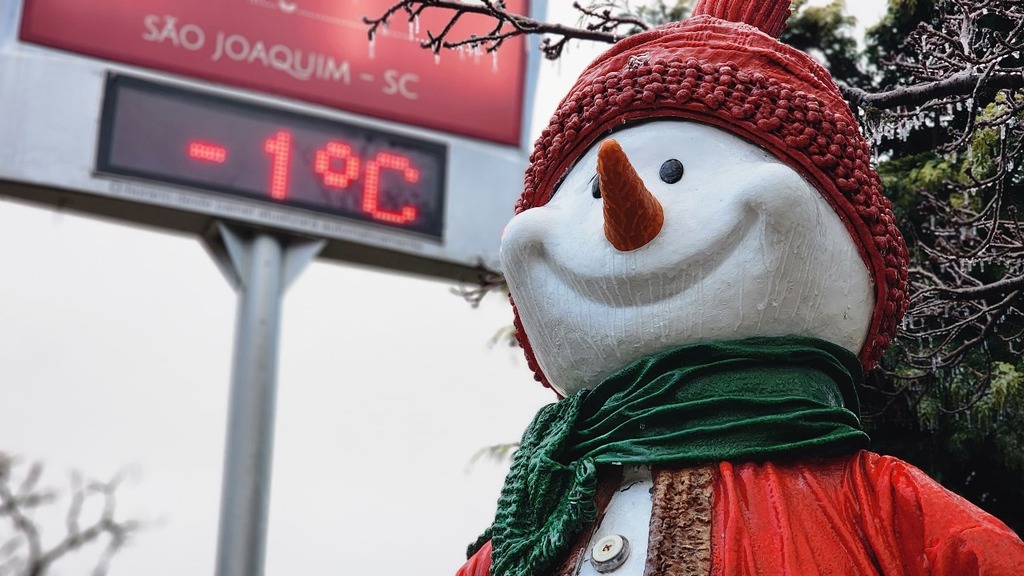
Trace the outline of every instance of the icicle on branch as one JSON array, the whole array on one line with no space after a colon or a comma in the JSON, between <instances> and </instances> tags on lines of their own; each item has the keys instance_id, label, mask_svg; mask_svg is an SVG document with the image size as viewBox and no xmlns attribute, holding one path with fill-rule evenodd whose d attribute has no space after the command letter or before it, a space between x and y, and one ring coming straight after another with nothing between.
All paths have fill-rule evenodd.
<instances>
[{"instance_id":1,"label":"icicle on branch","mask_svg":"<svg viewBox=\"0 0 1024 576\"><path fill-rule=\"evenodd\" d=\"M468 3L455 0L402 0L396 2L377 18L364 17L364 22L369 26L368 35L371 40L396 17L405 17L410 22L417 20L430 8L449 12L447 23L438 31L427 30L427 38L420 44L437 55L442 49L457 49L463 47L477 48L489 52L495 52L507 39L529 35L544 35L540 48L547 59L554 60L559 59L567 42L572 39L600 42L611 44L637 31L648 29L648 24L633 15L618 15L609 7L598 8L582 6L579 2L574 2L573 7L582 14L585 22L582 27L575 27L541 21L509 11L502 0L482 0L477 3ZM457 36L453 31L457 23L468 14L484 15L492 20L491 27L488 32Z\"/></svg>"}]
</instances>

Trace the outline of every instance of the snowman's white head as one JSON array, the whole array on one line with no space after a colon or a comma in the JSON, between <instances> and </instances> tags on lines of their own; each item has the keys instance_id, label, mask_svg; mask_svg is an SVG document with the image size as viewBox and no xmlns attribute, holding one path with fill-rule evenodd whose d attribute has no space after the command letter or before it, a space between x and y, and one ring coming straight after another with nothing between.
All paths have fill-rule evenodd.
<instances>
[{"instance_id":1,"label":"snowman's white head","mask_svg":"<svg viewBox=\"0 0 1024 576\"><path fill-rule=\"evenodd\" d=\"M807 335L834 342L858 354L864 342L875 306L871 276L843 223L822 195L797 172L761 148L726 131L692 121L662 120L637 125L610 135L625 154L608 145L594 145L569 172L547 204L520 213L507 225L502 242L502 263L520 319L538 363L551 385L563 396L594 385L619 368L644 355L695 342L735 340L755 336ZM640 213L631 207L648 190L662 216ZM628 245L616 240L623 231L651 230ZM647 190L626 190L631 166ZM608 210L629 212L625 220Z\"/></svg>"},{"instance_id":2,"label":"snowman's white head","mask_svg":"<svg viewBox=\"0 0 1024 576\"><path fill-rule=\"evenodd\" d=\"M697 0L691 17L623 39L591 63L560 104L535 144L514 219L507 230L503 251L516 314L517 336L538 379L568 392L655 349L686 342L757 335L807 334L830 340L858 352L864 367L873 367L891 341L907 305L907 250L871 162L871 152L852 113L828 72L807 55L776 40L789 12L790 0ZM601 155L608 164L632 163L644 185L624 185L632 177L612 176L612 188L649 189L649 193L593 198L591 182ZM643 209L621 211L607 236L603 207L608 201L641 204ZM683 163L683 177L675 182L661 181L660 167L671 158ZM608 138L618 140L624 153L600 152ZM640 229L629 220L644 213Z\"/></svg>"}]
</instances>

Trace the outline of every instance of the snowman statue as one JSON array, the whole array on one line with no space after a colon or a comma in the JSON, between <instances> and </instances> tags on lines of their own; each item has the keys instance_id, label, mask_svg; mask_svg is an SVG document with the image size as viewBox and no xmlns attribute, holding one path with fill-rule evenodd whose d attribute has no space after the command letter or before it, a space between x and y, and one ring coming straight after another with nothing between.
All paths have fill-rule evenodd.
<instances>
[{"instance_id":1,"label":"snowman statue","mask_svg":"<svg viewBox=\"0 0 1024 576\"><path fill-rule=\"evenodd\" d=\"M495 521L475 545L458 576L620 575L624 576L745 575L1024 575L1024 543L1005 525L949 492L908 463L870 452L859 421L857 391L864 370L879 361L907 307L907 252L854 117L828 73L805 54L776 41L790 12L788 0L699 0L690 18L623 39L589 65L564 100L535 145L522 196L502 239L502 259L513 302L517 335L538 380L558 393L560 401L542 408L525 433L499 500Z\"/></svg>"}]
</instances>

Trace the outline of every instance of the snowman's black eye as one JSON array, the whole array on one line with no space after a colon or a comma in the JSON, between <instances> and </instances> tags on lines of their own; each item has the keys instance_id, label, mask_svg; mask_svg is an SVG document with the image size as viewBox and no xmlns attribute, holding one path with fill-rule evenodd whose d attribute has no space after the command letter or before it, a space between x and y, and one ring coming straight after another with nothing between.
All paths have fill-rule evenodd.
<instances>
[{"instance_id":1,"label":"snowman's black eye","mask_svg":"<svg viewBox=\"0 0 1024 576\"><path fill-rule=\"evenodd\" d=\"M681 180L684 170L683 164L678 159L671 159L664 162L660 167L659 176L663 182L671 184L675 183Z\"/></svg>"},{"instance_id":2,"label":"snowman's black eye","mask_svg":"<svg viewBox=\"0 0 1024 576\"><path fill-rule=\"evenodd\" d=\"M596 199L601 199L601 193L599 179L596 174L591 181L591 190L592 196Z\"/></svg>"}]
</instances>

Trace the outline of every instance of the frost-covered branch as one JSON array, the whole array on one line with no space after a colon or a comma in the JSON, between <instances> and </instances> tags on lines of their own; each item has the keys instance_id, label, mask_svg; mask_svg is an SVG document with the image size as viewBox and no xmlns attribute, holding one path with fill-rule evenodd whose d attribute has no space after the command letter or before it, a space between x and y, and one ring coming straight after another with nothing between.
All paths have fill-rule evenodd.
<instances>
[{"instance_id":1,"label":"frost-covered branch","mask_svg":"<svg viewBox=\"0 0 1024 576\"><path fill-rule=\"evenodd\" d=\"M482 0L472 3L455 0L398 0L377 18L364 17L364 21L369 27L368 33L370 40L397 15L415 23L427 11L447 11L445 24L436 30L427 30L427 39L420 44L436 54L443 49L454 49L466 47L492 52L496 50L508 39L528 35L544 35L540 47L546 58L553 60L559 59L567 42L573 39L611 44L638 30L646 29L647 24L635 16L618 14L610 8L585 7L575 1L573 5L582 15L585 23L580 27L545 22L509 11L502 0ZM464 35L457 35L454 30L463 17L470 14L487 16L490 20L489 27Z\"/></svg>"},{"instance_id":2,"label":"frost-covered branch","mask_svg":"<svg viewBox=\"0 0 1024 576\"><path fill-rule=\"evenodd\" d=\"M922 106L934 101L969 95L980 89L993 92L1005 89L1017 89L1024 88L1024 69L1017 71L986 75L970 71L962 71L943 79L876 92L870 92L861 88L840 84L840 90L845 98L853 105L870 108L887 109Z\"/></svg>"}]
</instances>

